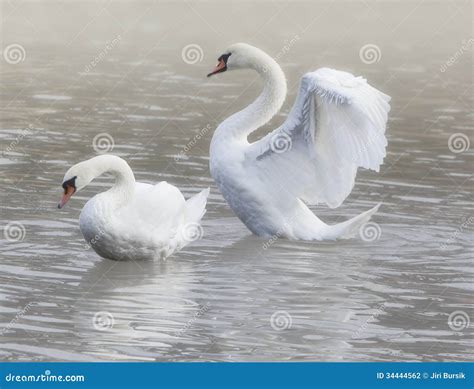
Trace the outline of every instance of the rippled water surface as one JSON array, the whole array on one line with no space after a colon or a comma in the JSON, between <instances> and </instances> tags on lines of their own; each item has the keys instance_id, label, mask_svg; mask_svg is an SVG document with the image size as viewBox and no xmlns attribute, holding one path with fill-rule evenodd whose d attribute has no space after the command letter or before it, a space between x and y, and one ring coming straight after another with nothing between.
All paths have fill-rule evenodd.
<instances>
[{"instance_id":1,"label":"rippled water surface","mask_svg":"<svg viewBox=\"0 0 474 389\"><path fill-rule=\"evenodd\" d=\"M217 361L270 360L472 360L472 303L472 238L474 211L472 205L473 94L471 24L472 2L432 2L425 4L381 2L231 3L188 3L177 6L165 3L83 2L75 3L3 2L2 9L4 44L20 43L27 53L20 64L1 63L0 175L2 239L0 243L0 360L158 360L213 360ZM373 220L379 228L375 241L295 242L278 239L270 241L252 236L228 208L209 175L208 150L213 130L225 117L252 101L262 85L252 72L228 73L210 80L204 77L226 45L241 40L260 46L278 59L288 77L289 97L283 109L261 133L281 123L293 102L301 74L325 65L364 75L373 85L393 96L388 132L388 154L380 173L360 171L352 194L339 209L313 208L328 223L345 220L380 202L384 203ZM113 152L128 160L138 180L151 183L165 180L181 188L186 198L211 185L203 238L164 262L116 262L102 259L86 246L78 227L78 215L87 198L111 185L110 177L100 178L60 211L56 209L62 177L68 166L96 155L92 140L105 133L114 142ZM375 62L360 59L359 48L370 43L378 46ZM183 61L182 50L187 44L199 44L198 57ZM452 134L463 134L461 150L448 147ZM445 65L455 55L454 64Z\"/></svg>"}]
</instances>

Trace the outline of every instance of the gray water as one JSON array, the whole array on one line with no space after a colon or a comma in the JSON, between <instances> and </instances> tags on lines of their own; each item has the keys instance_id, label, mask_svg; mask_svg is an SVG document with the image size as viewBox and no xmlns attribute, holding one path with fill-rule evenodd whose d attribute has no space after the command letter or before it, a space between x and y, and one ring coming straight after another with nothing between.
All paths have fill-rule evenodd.
<instances>
[{"instance_id":1,"label":"gray water","mask_svg":"<svg viewBox=\"0 0 474 389\"><path fill-rule=\"evenodd\" d=\"M23 61L11 64L1 58L0 178L2 239L0 243L0 359L27 361L137 360L142 361L283 361L287 360L330 361L472 360L472 238L474 211L472 201L473 145L472 2L300 2L227 3L223 2L158 3L102 2L11 2L2 2L2 47L18 42L25 50ZM360 170L354 190L340 209L313 208L326 222L342 221L383 202L373 220L376 240L361 239L333 242L293 242L281 239L266 240L251 235L229 209L209 175L208 150L213 130L224 118L249 103L259 92L261 84L252 72L228 73L206 80L205 75L228 44L241 40L259 46L278 59L288 77L289 95L282 112L254 138L282 123L294 100L299 78L306 72L326 65L360 74L393 98L388 128L388 155L379 173ZM69 166L96 155L92 140L104 132L115 153L128 161L139 181L152 183L165 180L179 187L187 198L208 186L212 188L204 223L204 236L164 262L116 262L102 259L86 246L78 227L78 214L88 198L112 185L109 177L102 178L73 198L63 211L55 208L61 193L61 179ZM376 62L362 61L358 50L366 44L377 44ZM201 48L197 60L182 61L182 48L195 43ZM454 148L453 133L461 143Z\"/></svg>"}]
</instances>

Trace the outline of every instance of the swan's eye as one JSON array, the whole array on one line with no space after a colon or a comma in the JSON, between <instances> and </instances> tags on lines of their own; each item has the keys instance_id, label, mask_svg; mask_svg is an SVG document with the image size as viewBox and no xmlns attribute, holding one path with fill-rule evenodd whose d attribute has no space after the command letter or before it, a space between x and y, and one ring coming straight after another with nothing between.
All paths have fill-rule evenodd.
<instances>
[{"instance_id":1,"label":"swan's eye","mask_svg":"<svg viewBox=\"0 0 474 389\"><path fill-rule=\"evenodd\" d=\"M231 53L227 53L229 54L225 54L221 55L218 59L218 62L222 62L221 61L226 65L228 60L231 55Z\"/></svg>"},{"instance_id":2,"label":"swan's eye","mask_svg":"<svg viewBox=\"0 0 474 389\"><path fill-rule=\"evenodd\" d=\"M58 205L59 209L63 207L68 202L71 197L76 191L77 190L75 182L77 176L74 176L74 177L68 180L63 182L62 186L64 190L64 192Z\"/></svg>"},{"instance_id":3,"label":"swan's eye","mask_svg":"<svg viewBox=\"0 0 474 389\"><path fill-rule=\"evenodd\" d=\"M75 181L77 178L77 176L74 176L74 177L68 180L63 182L62 187L64 189L64 193L67 193L68 187L72 187L74 190L74 192L77 190Z\"/></svg>"}]
</instances>

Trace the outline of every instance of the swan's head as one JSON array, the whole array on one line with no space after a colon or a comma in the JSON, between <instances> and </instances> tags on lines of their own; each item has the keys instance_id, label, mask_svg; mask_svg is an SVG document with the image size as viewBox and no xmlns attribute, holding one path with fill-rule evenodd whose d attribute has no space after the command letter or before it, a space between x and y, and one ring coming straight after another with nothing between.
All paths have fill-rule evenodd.
<instances>
[{"instance_id":1,"label":"swan's head","mask_svg":"<svg viewBox=\"0 0 474 389\"><path fill-rule=\"evenodd\" d=\"M238 43L232 45L228 48L219 56L217 65L212 72L207 75L207 77L230 70L239 69L245 69L249 68L257 70L264 70L264 59L269 56L259 49L253 46L243 43Z\"/></svg>"},{"instance_id":2,"label":"swan's head","mask_svg":"<svg viewBox=\"0 0 474 389\"><path fill-rule=\"evenodd\" d=\"M77 164L70 168L66 173L63 179L62 185L63 193L60 201L57 208L62 208L69 200L72 196L74 194L89 184L93 180L94 176L93 172L90 165L89 160Z\"/></svg>"}]
</instances>

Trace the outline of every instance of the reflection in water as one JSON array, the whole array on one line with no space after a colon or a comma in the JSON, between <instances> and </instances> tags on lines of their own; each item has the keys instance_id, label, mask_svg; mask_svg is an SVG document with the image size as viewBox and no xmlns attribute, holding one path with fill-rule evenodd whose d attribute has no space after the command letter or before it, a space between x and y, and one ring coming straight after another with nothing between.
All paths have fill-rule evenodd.
<instances>
[{"instance_id":1,"label":"reflection in water","mask_svg":"<svg viewBox=\"0 0 474 389\"><path fill-rule=\"evenodd\" d=\"M397 39L378 31L366 9L356 5L332 5L314 27L306 15L319 15L312 2L298 4L274 16L279 28L270 23L263 28L268 37L249 37L246 32L263 21L236 17L248 6L235 7L236 18L221 25L221 5L211 12L203 5L197 8L222 35L203 27L193 11L162 3L147 11L144 5L124 9L111 5L78 38L72 39L90 18L94 2L86 2L69 25L49 25L40 14L33 18L38 31L21 40L5 27L7 38L24 42L28 54L24 63L5 68L1 94L1 213L5 240L0 241L1 360L16 360L442 360L469 359L470 327L453 330L447 317L457 310L472 316L472 203L469 191L472 180L472 148L460 153L449 150L448 139L454 133L472 134L472 86L465 85L472 67L468 54L440 74L439 67L451 56L470 25L455 17L447 35L433 47L425 47L449 9L444 4L421 5L397 31ZM278 56L291 85L284 111L270 123L273 127L282 121L293 101L301 73L324 65L364 74L372 84L392 95L393 108L388 128L389 146L387 159L379 174L360 171L354 192L340 209L316 208L316 214L329 223L345 220L382 201L382 207L373 220L378 226L376 238L331 242L294 242L253 237L231 212L211 181L208 169L208 146L215 125L257 95L260 85L250 73L230 73L209 81L204 76L221 49L238 37L276 54L297 33L289 52ZM110 185L110 178L100 178L60 212L55 208L60 195L60 182L68 166L95 155L93 138L104 133L112 137L112 151L128 160L138 180L148 182L166 180L182 189L186 198L211 185L208 212L204 220L204 238L163 262L123 263L100 259L84 242L78 228L79 211L87 199ZM370 40L360 28L336 44L320 34L345 14L371 26ZM383 57L375 64L364 64L358 56L359 48L376 36ZM194 40L203 42L203 58L194 64L183 62L180 49ZM84 68L119 32L122 39L91 69ZM404 15L392 15L384 21L395 28ZM425 46L412 42L413 25ZM186 31L172 30L184 16ZM64 37L52 35L45 26L64 32ZM262 19L265 4L251 12ZM28 2L23 10L34 12L36 4ZM428 7L434 21L425 21ZM353 12L340 12L343 7L354 7ZM22 23L14 13L12 22ZM392 14L383 6L383 14Z\"/></svg>"}]
</instances>

